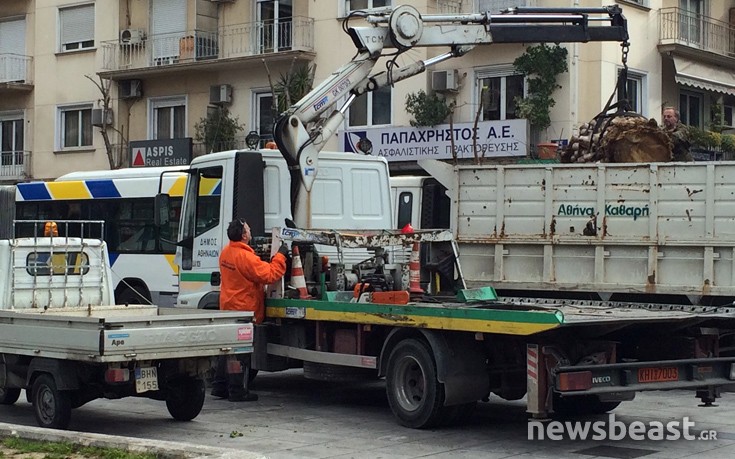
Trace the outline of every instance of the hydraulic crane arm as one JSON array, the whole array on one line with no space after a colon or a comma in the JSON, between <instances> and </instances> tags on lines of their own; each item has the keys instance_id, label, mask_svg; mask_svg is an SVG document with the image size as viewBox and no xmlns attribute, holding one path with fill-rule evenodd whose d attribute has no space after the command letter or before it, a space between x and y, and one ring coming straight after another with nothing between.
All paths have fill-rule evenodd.
<instances>
[{"instance_id":1,"label":"hydraulic crane arm","mask_svg":"<svg viewBox=\"0 0 735 459\"><path fill-rule=\"evenodd\" d=\"M423 72L427 67L452 58L462 56L478 45L497 43L574 42L605 41L628 42L627 24L619 5L597 8L512 8L500 14L483 13L444 15L422 15L412 6L402 5L354 13L350 16L362 17L370 26L345 28L357 49L357 54L351 61L337 70L282 115L275 124L274 137L292 172L292 211L296 225L305 228L311 227L308 195L318 172L318 156L324 145L343 124L346 111L358 96ZM385 71L370 74L386 48L396 55L416 47L449 46L449 51L436 57L402 67L392 66ZM341 107L324 116L339 100L345 100Z\"/></svg>"}]
</instances>

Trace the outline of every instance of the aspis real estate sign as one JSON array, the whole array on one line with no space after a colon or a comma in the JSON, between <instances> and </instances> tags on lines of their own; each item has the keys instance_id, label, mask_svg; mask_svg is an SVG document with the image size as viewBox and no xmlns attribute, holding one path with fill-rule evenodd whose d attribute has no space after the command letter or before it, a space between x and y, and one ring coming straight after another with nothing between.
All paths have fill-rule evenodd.
<instances>
[{"instance_id":1,"label":"aspis real estate sign","mask_svg":"<svg viewBox=\"0 0 735 459\"><path fill-rule=\"evenodd\" d=\"M131 167L150 167L186 165L190 163L192 155L192 138L178 138L176 139L166 139L142 141L130 141L130 153Z\"/></svg>"},{"instance_id":2,"label":"aspis real estate sign","mask_svg":"<svg viewBox=\"0 0 735 459\"><path fill-rule=\"evenodd\" d=\"M496 157L524 156L528 154L529 124L524 118L514 120L490 121L480 121L475 129L474 123L456 123L452 126L445 124L432 127L382 127L344 130L339 133L342 147L349 152L359 152L358 144L365 138L372 143L371 155L384 157L389 161L412 161L420 159L452 159L452 137L454 141L454 151L458 159L475 157L474 150L478 151L476 156L485 158Z\"/></svg>"}]
</instances>

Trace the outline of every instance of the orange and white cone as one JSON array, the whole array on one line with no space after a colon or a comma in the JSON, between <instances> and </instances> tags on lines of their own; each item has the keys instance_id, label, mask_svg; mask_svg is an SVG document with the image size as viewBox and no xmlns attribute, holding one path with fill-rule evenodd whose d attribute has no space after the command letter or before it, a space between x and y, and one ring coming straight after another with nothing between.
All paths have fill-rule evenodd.
<instances>
[{"instance_id":1,"label":"orange and white cone","mask_svg":"<svg viewBox=\"0 0 735 459\"><path fill-rule=\"evenodd\" d=\"M413 245L409 261L409 292L412 294L423 294L424 292L420 284L420 243L416 241Z\"/></svg>"},{"instance_id":2,"label":"orange and white cone","mask_svg":"<svg viewBox=\"0 0 735 459\"><path fill-rule=\"evenodd\" d=\"M291 282L290 287L299 291L299 299L310 299L313 298L309 295L306 284L302 265L298 247L293 245L292 252L292 259Z\"/></svg>"}]
</instances>

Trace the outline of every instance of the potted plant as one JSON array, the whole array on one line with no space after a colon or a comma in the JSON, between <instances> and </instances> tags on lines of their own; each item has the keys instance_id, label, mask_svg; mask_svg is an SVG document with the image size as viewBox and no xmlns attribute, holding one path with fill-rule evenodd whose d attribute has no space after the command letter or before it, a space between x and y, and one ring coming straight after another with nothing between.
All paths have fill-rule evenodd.
<instances>
[{"instance_id":1,"label":"potted plant","mask_svg":"<svg viewBox=\"0 0 735 459\"><path fill-rule=\"evenodd\" d=\"M411 126L418 127L433 127L444 122L452 112L454 107L453 103L448 104L446 99L438 97L436 94L426 94L422 89L415 93L411 93L406 96L406 111L414 117L410 122Z\"/></svg>"},{"instance_id":2,"label":"potted plant","mask_svg":"<svg viewBox=\"0 0 735 459\"><path fill-rule=\"evenodd\" d=\"M550 46L543 43L538 45L528 47L522 55L515 59L513 64L515 69L526 77L528 84L528 89L526 97L518 97L514 99L517 115L528 120L532 128L536 133L546 129L551 125L550 110L556 103L552 96L555 90L561 87L557 82L558 75L568 70L567 59L568 52L566 48L556 45ZM543 155L556 158L556 144L538 144L544 151Z\"/></svg>"},{"instance_id":3,"label":"potted plant","mask_svg":"<svg viewBox=\"0 0 735 459\"><path fill-rule=\"evenodd\" d=\"M244 125L239 123L239 119L232 117L229 111L226 107L219 107L209 112L207 116L202 118L194 125L195 131L195 141L204 143L208 152L231 150L237 148L236 139L237 133L244 130Z\"/></svg>"}]
</instances>

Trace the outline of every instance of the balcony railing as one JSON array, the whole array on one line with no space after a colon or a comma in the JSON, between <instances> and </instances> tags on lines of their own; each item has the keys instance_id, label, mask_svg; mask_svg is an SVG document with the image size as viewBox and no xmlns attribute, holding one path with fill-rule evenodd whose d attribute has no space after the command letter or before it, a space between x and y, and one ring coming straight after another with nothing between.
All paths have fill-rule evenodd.
<instances>
[{"instance_id":1,"label":"balcony railing","mask_svg":"<svg viewBox=\"0 0 735 459\"><path fill-rule=\"evenodd\" d=\"M735 29L730 24L678 8L673 7L660 9L660 44L677 44L725 56L735 57Z\"/></svg>"},{"instance_id":2,"label":"balcony railing","mask_svg":"<svg viewBox=\"0 0 735 459\"><path fill-rule=\"evenodd\" d=\"M20 83L31 84L32 82L31 74L32 64L32 57L23 55L8 53L0 54L0 83Z\"/></svg>"},{"instance_id":3,"label":"balcony railing","mask_svg":"<svg viewBox=\"0 0 735 459\"><path fill-rule=\"evenodd\" d=\"M0 151L0 181L15 180L22 180L28 177L30 169L30 151Z\"/></svg>"},{"instance_id":4,"label":"balcony railing","mask_svg":"<svg viewBox=\"0 0 735 459\"><path fill-rule=\"evenodd\" d=\"M138 43L121 43L116 40L102 43L103 53L103 68L110 71L140 69L213 59L225 59L252 56L296 50L313 51L313 32L314 22L312 18L300 17L293 17L272 21L264 21L227 26L214 33L198 30L169 34L155 34Z\"/></svg>"}]
</instances>

